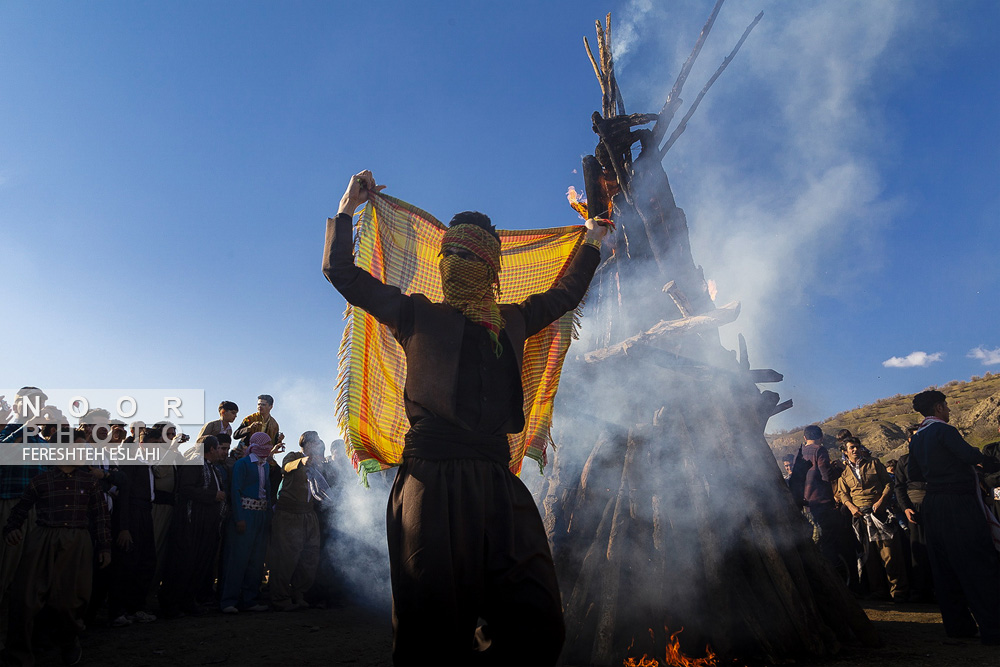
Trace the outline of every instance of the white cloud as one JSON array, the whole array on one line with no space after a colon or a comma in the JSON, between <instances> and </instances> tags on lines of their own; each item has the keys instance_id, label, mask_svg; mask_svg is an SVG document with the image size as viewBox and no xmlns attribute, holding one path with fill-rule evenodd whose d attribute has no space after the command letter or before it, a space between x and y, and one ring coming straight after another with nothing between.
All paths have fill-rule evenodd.
<instances>
[{"instance_id":1,"label":"white cloud","mask_svg":"<svg viewBox=\"0 0 1000 667\"><path fill-rule=\"evenodd\" d=\"M926 367L933 363L941 361L945 353L939 352L929 354L922 351L915 351L904 357L892 357L881 364L885 367L892 368Z\"/></svg>"},{"instance_id":2,"label":"white cloud","mask_svg":"<svg viewBox=\"0 0 1000 667\"><path fill-rule=\"evenodd\" d=\"M969 350L967 357L981 361L984 366L1000 364L1000 347L991 350L980 346Z\"/></svg>"}]
</instances>

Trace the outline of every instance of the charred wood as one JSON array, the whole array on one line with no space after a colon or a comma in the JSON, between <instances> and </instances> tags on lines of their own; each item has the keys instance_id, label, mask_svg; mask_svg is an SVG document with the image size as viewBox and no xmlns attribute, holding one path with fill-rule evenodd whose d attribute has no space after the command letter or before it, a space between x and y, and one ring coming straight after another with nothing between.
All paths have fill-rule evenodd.
<instances>
[{"instance_id":1,"label":"charred wood","mask_svg":"<svg viewBox=\"0 0 1000 667\"><path fill-rule=\"evenodd\" d=\"M793 399L788 400L783 402L776 405L769 416L774 416L780 413L793 407Z\"/></svg>"},{"instance_id":2,"label":"charred wood","mask_svg":"<svg viewBox=\"0 0 1000 667\"><path fill-rule=\"evenodd\" d=\"M766 383L775 383L783 381L783 375L780 373L772 369L751 369L749 372L752 380L755 384Z\"/></svg>"},{"instance_id":3,"label":"charred wood","mask_svg":"<svg viewBox=\"0 0 1000 667\"><path fill-rule=\"evenodd\" d=\"M701 90L695 100L662 148L658 151L658 156L662 159L686 128L688 122L698 107L707 92L732 61L753 29L764 15L761 11L748 26L734 48Z\"/></svg>"},{"instance_id":4,"label":"charred wood","mask_svg":"<svg viewBox=\"0 0 1000 667\"><path fill-rule=\"evenodd\" d=\"M686 60L677 77L659 115L659 119L653 131L657 146L662 139L677 109L681 103L680 94L694 63L702 48L722 7L724 0L717 0L715 5L698 38L691 53Z\"/></svg>"},{"instance_id":5,"label":"charred wood","mask_svg":"<svg viewBox=\"0 0 1000 667\"><path fill-rule=\"evenodd\" d=\"M663 287L663 291L667 293L677 307L683 317L689 317L695 314L689 301L680 289L676 285L675 281L670 281Z\"/></svg>"},{"instance_id":6,"label":"charred wood","mask_svg":"<svg viewBox=\"0 0 1000 667\"><path fill-rule=\"evenodd\" d=\"M750 363L748 355L748 350L746 340L742 333L738 334L739 358L739 364L740 368L746 371L750 371Z\"/></svg>"},{"instance_id":7,"label":"charred wood","mask_svg":"<svg viewBox=\"0 0 1000 667\"><path fill-rule=\"evenodd\" d=\"M662 320L647 331L610 346L587 353L584 357L588 363L593 363L617 356L628 354L629 350L637 345L651 343L665 336L681 334L689 334L709 330L715 330L719 327L734 321L739 316L740 306L739 302L731 302L709 313L668 321Z\"/></svg>"}]
</instances>

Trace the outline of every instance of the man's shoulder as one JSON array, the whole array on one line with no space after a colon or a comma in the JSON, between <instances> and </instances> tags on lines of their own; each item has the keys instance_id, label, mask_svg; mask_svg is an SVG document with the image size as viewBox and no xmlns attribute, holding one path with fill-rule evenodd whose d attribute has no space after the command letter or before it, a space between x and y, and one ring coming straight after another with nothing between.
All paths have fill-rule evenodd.
<instances>
[{"instance_id":1,"label":"man's shoulder","mask_svg":"<svg viewBox=\"0 0 1000 667\"><path fill-rule=\"evenodd\" d=\"M957 428L951 424L943 421L934 421L922 429L921 432L925 432L929 434L940 434L945 433L958 432Z\"/></svg>"},{"instance_id":2,"label":"man's shoulder","mask_svg":"<svg viewBox=\"0 0 1000 667\"><path fill-rule=\"evenodd\" d=\"M443 314L462 314L457 308L441 301L435 301L421 293L415 293L408 296L412 299L414 307L420 311L425 313L429 312Z\"/></svg>"},{"instance_id":3,"label":"man's shoulder","mask_svg":"<svg viewBox=\"0 0 1000 667\"><path fill-rule=\"evenodd\" d=\"M826 448L820 444L805 444L802 448L804 458L813 459L820 455L822 452L826 452Z\"/></svg>"},{"instance_id":4,"label":"man's shoulder","mask_svg":"<svg viewBox=\"0 0 1000 667\"><path fill-rule=\"evenodd\" d=\"M961 434L956 427L948 423L941 421L935 421L920 429L913 437L911 441L910 451L912 452L916 446L917 449L928 446L930 442L944 439L961 438Z\"/></svg>"},{"instance_id":5,"label":"man's shoulder","mask_svg":"<svg viewBox=\"0 0 1000 667\"><path fill-rule=\"evenodd\" d=\"M302 452L290 452L282 459L282 463L281 465L282 469L288 472L298 467L298 465L288 466L306 457Z\"/></svg>"},{"instance_id":6,"label":"man's shoulder","mask_svg":"<svg viewBox=\"0 0 1000 667\"><path fill-rule=\"evenodd\" d=\"M887 470L884 465L877 457L872 456L872 457L865 459L862 464L862 468L867 468L877 471L875 472Z\"/></svg>"}]
</instances>

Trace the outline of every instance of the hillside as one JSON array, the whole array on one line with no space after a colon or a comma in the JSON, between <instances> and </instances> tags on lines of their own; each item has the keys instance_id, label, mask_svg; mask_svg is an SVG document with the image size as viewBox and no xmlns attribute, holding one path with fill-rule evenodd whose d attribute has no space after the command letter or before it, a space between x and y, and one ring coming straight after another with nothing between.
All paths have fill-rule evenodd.
<instances>
[{"instance_id":1,"label":"hillside","mask_svg":"<svg viewBox=\"0 0 1000 667\"><path fill-rule=\"evenodd\" d=\"M860 438L863 444L882 460L895 459L906 451L904 428L920 421L920 416L911 409L913 394L892 396L833 416L819 423L824 432L824 444L829 448L836 448L834 435L844 427ZM957 427L970 444L980 447L992 441L1000 440L997 430L1000 413L1000 374L986 373L983 377L975 376L969 381L952 381L942 386L927 388L940 390L947 396L951 412L951 423ZM767 438L777 459L795 453L802 441L803 427L769 434Z\"/></svg>"}]
</instances>

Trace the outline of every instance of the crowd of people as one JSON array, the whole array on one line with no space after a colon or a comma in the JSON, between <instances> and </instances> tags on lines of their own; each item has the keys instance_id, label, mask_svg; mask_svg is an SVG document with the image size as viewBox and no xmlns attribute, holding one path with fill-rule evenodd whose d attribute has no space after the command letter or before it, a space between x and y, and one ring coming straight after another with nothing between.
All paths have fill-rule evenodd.
<instances>
[{"instance_id":1,"label":"crowd of people","mask_svg":"<svg viewBox=\"0 0 1000 667\"><path fill-rule=\"evenodd\" d=\"M906 428L909 450L897 460L880 461L849 430L841 429L835 436L843 457L831 459L820 426L806 426L798 454L783 458L784 476L813 528L813 537L822 553L859 597L890 602L938 603L947 635L953 637L980 637L984 644L1000 646L1000 525L995 517L1000 503L1000 443L990 443L981 451L965 442L957 429L948 424L950 413L944 393L931 389L914 396L913 407L924 419Z\"/></svg>"},{"instance_id":2,"label":"crowd of people","mask_svg":"<svg viewBox=\"0 0 1000 667\"><path fill-rule=\"evenodd\" d=\"M232 400L219 404L219 418L204 425L193 444L169 422L124 424L102 409L89 410L74 428L38 387L23 387L3 413L0 447L13 448L46 446L91 453L56 465L0 465L0 526L4 535L0 555L0 606L7 615L3 664L34 664L35 619L46 609L46 629L68 665L81 660L80 632L99 622L116 628L186 615L201 616L213 608L226 614L269 611L289 611L330 602L335 589L321 550L329 524L322 519L337 474L316 431L306 431L299 439L299 450L284 454L284 437L271 413L275 400L269 395L258 396L257 411L236 424L239 408ZM135 451L137 456L117 465L101 451Z\"/></svg>"}]
</instances>

